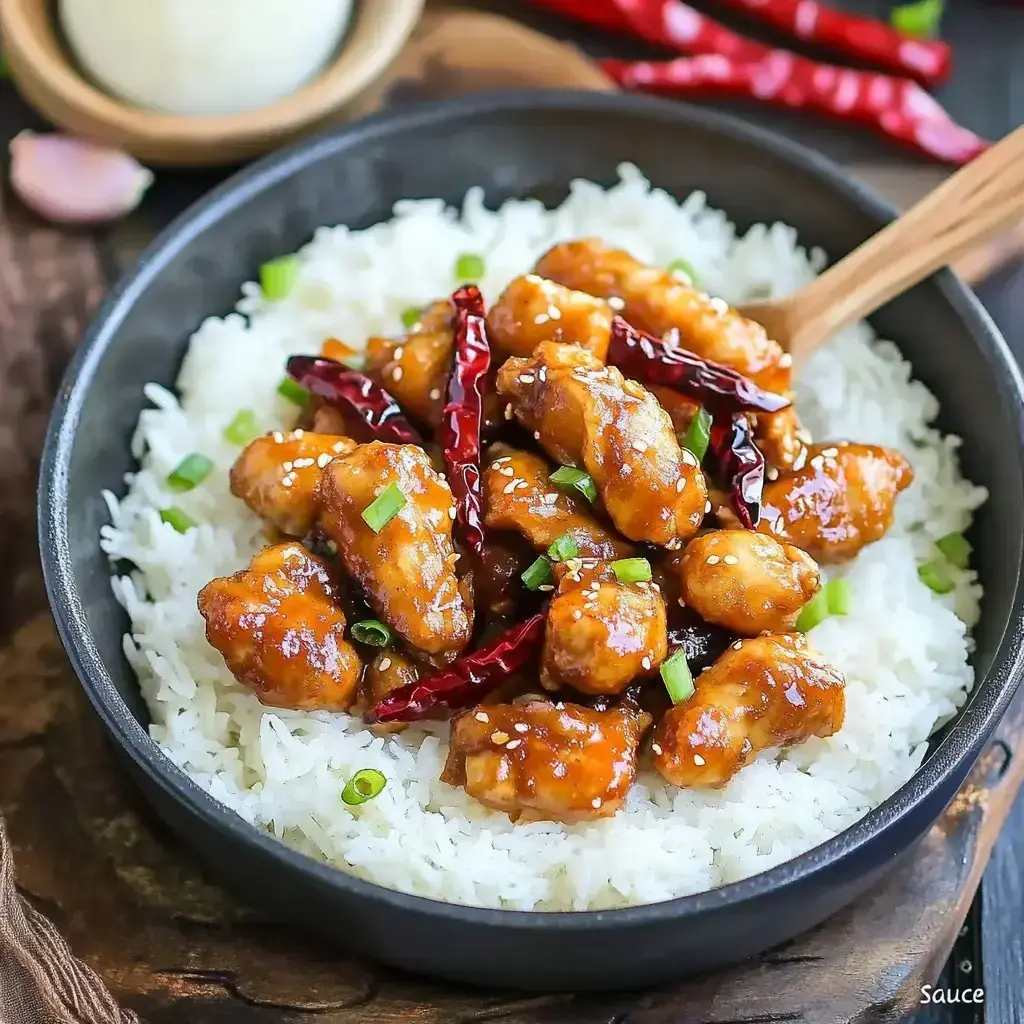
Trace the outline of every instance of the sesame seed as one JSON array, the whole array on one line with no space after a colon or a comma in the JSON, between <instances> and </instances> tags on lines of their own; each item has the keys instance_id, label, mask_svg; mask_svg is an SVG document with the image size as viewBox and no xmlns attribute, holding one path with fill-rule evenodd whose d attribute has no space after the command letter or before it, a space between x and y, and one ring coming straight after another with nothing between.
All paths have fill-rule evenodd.
<instances>
[{"instance_id":1,"label":"sesame seed","mask_svg":"<svg viewBox=\"0 0 1024 1024\"><path fill-rule=\"evenodd\" d=\"M791 353L783 353L779 360L779 366L784 368L791 367L793 360Z\"/></svg>"},{"instance_id":2,"label":"sesame seed","mask_svg":"<svg viewBox=\"0 0 1024 1024\"><path fill-rule=\"evenodd\" d=\"M518 379L520 383L526 384L530 384L534 382L535 378L533 374L521 374Z\"/></svg>"},{"instance_id":3,"label":"sesame seed","mask_svg":"<svg viewBox=\"0 0 1024 1024\"><path fill-rule=\"evenodd\" d=\"M321 453L317 459L317 466L322 469L325 468L332 459L331 455L328 453Z\"/></svg>"},{"instance_id":4,"label":"sesame seed","mask_svg":"<svg viewBox=\"0 0 1024 1024\"><path fill-rule=\"evenodd\" d=\"M574 620L579 621L582 617L582 610L576 609L573 614Z\"/></svg>"},{"instance_id":5,"label":"sesame seed","mask_svg":"<svg viewBox=\"0 0 1024 1024\"><path fill-rule=\"evenodd\" d=\"M704 758L701 755L697 754L693 758L694 764L698 766L702 766L706 763Z\"/></svg>"},{"instance_id":6,"label":"sesame seed","mask_svg":"<svg viewBox=\"0 0 1024 1024\"><path fill-rule=\"evenodd\" d=\"M698 462L693 454L688 449L684 448L681 451L681 461L685 464L691 466L697 466Z\"/></svg>"},{"instance_id":7,"label":"sesame seed","mask_svg":"<svg viewBox=\"0 0 1024 1024\"><path fill-rule=\"evenodd\" d=\"M489 716L484 711L479 711L474 716L476 720L482 723L489 723Z\"/></svg>"},{"instance_id":8,"label":"sesame seed","mask_svg":"<svg viewBox=\"0 0 1024 1024\"><path fill-rule=\"evenodd\" d=\"M291 436L294 439L300 439L304 436L304 432L301 428L297 428L299 429L294 430Z\"/></svg>"},{"instance_id":9,"label":"sesame seed","mask_svg":"<svg viewBox=\"0 0 1024 1024\"><path fill-rule=\"evenodd\" d=\"M507 420L511 420L513 417L513 409L511 404L507 404L504 411L504 418Z\"/></svg>"},{"instance_id":10,"label":"sesame seed","mask_svg":"<svg viewBox=\"0 0 1024 1024\"><path fill-rule=\"evenodd\" d=\"M344 442L338 442L333 445L333 450L337 453L341 453L346 450L346 446Z\"/></svg>"},{"instance_id":11,"label":"sesame seed","mask_svg":"<svg viewBox=\"0 0 1024 1024\"><path fill-rule=\"evenodd\" d=\"M838 448L832 447L822 450L821 455L825 457L832 458L838 456L839 453Z\"/></svg>"},{"instance_id":12,"label":"sesame seed","mask_svg":"<svg viewBox=\"0 0 1024 1024\"><path fill-rule=\"evenodd\" d=\"M565 705L561 700L554 705L555 709L560 711L564 710Z\"/></svg>"},{"instance_id":13,"label":"sesame seed","mask_svg":"<svg viewBox=\"0 0 1024 1024\"><path fill-rule=\"evenodd\" d=\"M525 733L528 731L529 727L526 723L514 723L514 730L520 733Z\"/></svg>"},{"instance_id":14,"label":"sesame seed","mask_svg":"<svg viewBox=\"0 0 1024 1024\"><path fill-rule=\"evenodd\" d=\"M503 495L509 495L514 491L516 487L516 482L517 481L513 480L503 488Z\"/></svg>"},{"instance_id":15,"label":"sesame seed","mask_svg":"<svg viewBox=\"0 0 1024 1024\"><path fill-rule=\"evenodd\" d=\"M730 554L723 557L723 562L728 565L734 565L738 563L739 559L735 556Z\"/></svg>"},{"instance_id":16,"label":"sesame seed","mask_svg":"<svg viewBox=\"0 0 1024 1024\"><path fill-rule=\"evenodd\" d=\"M553 505L557 502L558 498L558 493L549 493L542 496L541 499L542 503L548 505Z\"/></svg>"},{"instance_id":17,"label":"sesame seed","mask_svg":"<svg viewBox=\"0 0 1024 1024\"><path fill-rule=\"evenodd\" d=\"M608 305L614 310L620 311L625 308L625 300L618 296L610 296L607 301Z\"/></svg>"},{"instance_id":18,"label":"sesame seed","mask_svg":"<svg viewBox=\"0 0 1024 1024\"><path fill-rule=\"evenodd\" d=\"M538 378L541 382L545 382L547 378L547 367L541 366L538 373Z\"/></svg>"},{"instance_id":19,"label":"sesame seed","mask_svg":"<svg viewBox=\"0 0 1024 1024\"><path fill-rule=\"evenodd\" d=\"M502 745L508 742L510 738L507 733L499 730L493 733L490 738L495 744Z\"/></svg>"},{"instance_id":20,"label":"sesame seed","mask_svg":"<svg viewBox=\"0 0 1024 1024\"><path fill-rule=\"evenodd\" d=\"M816 455L810 460L810 464L813 468L818 469L822 468L824 464L824 460L821 455Z\"/></svg>"},{"instance_id":21,"label":"sesame seed","mask_svg":"<svg viewBox=\"0 0 1024 1024\"><path fill-rule=\"evenodd\" d=\"M709 555L706 559L706 563L711 566L718 564L720 560L718 555Z\"/></svg>"},{"instance_id":22,"label":"sesame seed","mask_svg":"<svg viewBox=\"0 0 1024 1024\"><path fill-rule=\"evenodd\" d=\"M657 755L661 755L663 752L663 748L657 743L651 743L651 750Z\"/></svg>"},{"instance_id":23,"label":"sesame seed","mask_svg":"<svg viewBox=\"0 0 1024 1024\"><path fill-rule=\"evenodd\" d=\"M378 667L382 671L386 671L392 666L392 660L388 657L384 657L380 662Z\"/></svg>"},{"instance_id":24,"label":"sesame seed","mask_svg":"<svg viewBox=\"0 0 1024 1024\"><path fill-rule=\"evenodd\" d=\"M686 485L686 480L684 477L680 477L677 481L676 488L678 494L683 491Z\"/></svg>"},{"instance_id":25,"label":"sesame seed","mask_svg":"<svg viewBox=\"0 0 1024 1024\"><path fill-rule=\"evenodd\" d=\"M514 470L512 466L501 467L498 471L499 474L507 477L514 477Z\"/></svg>"},{"instance_id":26,"label":"sesame seed","mask_svg":"<svg viewBox=\"0 0 1024 1024\"><path fill-rule=\"evenodd\" d=\"M774 481L778 479L779 475L778 469L774 467L770 467L767 471L767 476L770 481Z\"/></svg>"},{"instance_id":27,"label":"sesame seed","mask_svg":"<svg viewBox=\"0 0 1024 1024\"><path fill-rule=\"evenodd\" d=\"M599 809L602 804L602 797L594 797L592 801L592 807L595 809Z\"/></svg>"},{"instance_id":28,"label":"sesame seed","mask_svg":"<svg viewBox=\"0 0 1024 1024\"><path fill-rule=\"evenodd\" d=\"M511 461L511 456L504 456L496 459L490 464L494 466L499 466L503 464Z\"/></svg>"},{"instance_id":29,"label":"sesame seed","mask_svg":"<svg viewBox=\"0 0 1024 1024\"><path fill-rule=\"evenodd\" d=\"M595 593L600 590L602 584L598 581L592 581L592 588Z\"/></svg>"},{"instance_id":30,"label":"sesame seed","mask_svg":"<svg viewBox=\"0 0 1024 1024\"><path fill-rule=\"evenodd\" d=\"M647 671L651 670L652 662L650 657L645 656L641 662L642 668Z\"/></svg>"},{"instance_id":31,"label":"sesame seed","mask_svg":"<svg viewBox=\"0 0 1024 1024\"><path fill-rule=\"evenodd\" d=\"M449 513L449 517L452 521L456 519L457 511L455 507L451 506L448 511Z\"/></svg>"},{"instance_id":32,"label":"sesame seed","mask_svg":"<svg viewBox=\"0 0 1024 1024\"><path fill-rule=\"evenodd\" d=\"M707 500L705 506L705 513L710 513L712 509L712 504L710 500Z\"/></svg>"},{"instance_id":33,"label":"sesame seed","mask_svg":"<svg viewBox=\"0 0 1024 1024\"><path fill-rule=\"evenodd\" d=\"M286 474L292 471L294 465L292 461L284 461L282 464L282 468Z\"/></svg>"},{"instance_id":34,"label":"sesame seed","mask_svg":"<svg viewBox=\"0 0 1024 1024\"><path fill-rule=\"evenodd\" d=\"M534 324L541 325L549 321L550 317L546 314L542 313L535 316L534 320Z\"/></svg>"},{"instance_id":35,"label":"sesame seed","mask_svg":"<svg viewBox=\"0 0 1024 1024\"><path fill-rule=\"evenodd\" d=\"M529 489L529 484L525 480L521 479L517 479L514 481L516 489Z\"/></svg>"},{"instance_id":36,"label":"sesame seed","mask_svg":"<svg viewBox=\"0 0 1024 1024\"><path fill-rule=\"evenodd\" d=\"M394 350L392 357L393 361L399 361L403 359L404 353L404 347L400 346Z\"/></svg>"},{"instance_id":37,"label":"sesame seed","mask_svg":"<svg viewBox=\"0 0 1024 1024\"><path fill-rule=\"evenodd\" d=\"M538 431L534 431L533 436L535 440L539 440L540 438L540 432Z\"/></svg>"},{"instance_id":38,"label":"sesame seed","mask_svg":"<svg viewBox=\"0 0 1024 1024\"><path fill-rule=\"evenodd\" d=\"M294 481L294 476L289 475L282 478L281 485L286 488L290 488Z\"/></svg>"},{"instance_id":39,"label":"sesame seed","mask_svg":"<svg viewBox=\"0 0 1024 1024\"><path fill-rule=\"evenodd\" d=\"M284 438L283 433L279 431L275 431L272 435L274 442L279 444L284 442Z\"/></svg>"},{"instance_id":40,"label":"sesame seed","mask_svg":"<svg viewBox=\"0 0 1024 1024\"><path fill-rule=\"evenodd\" d=\"M742 647L742 641L737 641L731 646L735 650L740 650Z\"/></svg>"},{"instance_id":41,"label":"sesame seed","mask_svg":"<svg viewBox=\"0 0 1024 1024\"><path fill-rule=\"evenodd\" d=\"M403 368L399 366L395 367L392 373L392 379L397 382L401 380L403 373Z\"/></svg>"},{"instance_id":42,"label":"sesame seed","mask_svg":"<svg viewBox=\"0 0 1024 1024\"><path fill-rule=\"evenodd\" d=\"M562 315L561 311L554 305L550 305L548 309L548 315L551 320L557 320L561 319Z\"/></svg>"},{"instance_id":43,"label":"sesame seed","mask_svg":"<svg viewBox=\"0 0 1024 1024\"><path fill-rule=\"evenodd\" d=\"M521 745L522 741L521 739L513 739L506 744L506 749L511 750L515 749Z\"/></svg>"},{"instance_id":44,"label":"sesame seed","mask_svg":"<svg viewBox=\"0 0 1024 1024\"><path fill-rule=\"evenodd\" d=\"M550 592L554 589L553 585L547 584L538 586L538 590L542 592Z\"/></svg>"},{"instance_id":45,"label":"sesame seed","mask_svg":"<svg viewBox=\"0 0 1024 1024\"><path fill-rule=\"evenodd\" d=\"M664 544L666 550L673 551L679 550L682 546L682 541L678 538L672 538Z\"/></svg>"},{"instance_id":46,"label":"sesame seed","mask_svg":"<svg viewBox=\"0 0 1024 1024\"><path fill-rule=\"evenodd\" d=\"M720 315L724 315L728 310L728 304L722 299L718 297L714 297L709 300L709 305L714 311Z\"/></svg>"},{"instance_id":47,"label":"sesame seed","mask_svg":"<svg viewBox=\"0 0 1024 1024\"><path fill-rule=\"evenodd\" d=\"M436 388L432 388L429 393L430 400L435 400L439 399L441 394L440 389Z\"/></svg>"},{"instance_id":48,"label":"sesame seed","mask_svg":"<svg viewBox=\"0 0 1024 1024\"><path fill-rule=\"evenodd\" d=\"M294 468L299 469L306 468L314 464L314 460L311 458L301 458L294 461Z\"/></svg>"}]
</instances>

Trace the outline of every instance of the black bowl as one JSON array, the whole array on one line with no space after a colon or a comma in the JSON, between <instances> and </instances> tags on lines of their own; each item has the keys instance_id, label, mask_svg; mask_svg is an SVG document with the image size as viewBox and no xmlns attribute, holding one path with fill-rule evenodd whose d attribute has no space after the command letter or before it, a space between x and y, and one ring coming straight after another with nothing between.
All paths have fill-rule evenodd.
<instances>
[{"instance_id":1,"label":"black bowl","mask_svg":"<svg viewBox=\"0 0 1024 1024\"><path fill-rule=\"evenodd\" d=\"M542 913L496 911L446 904L385 889L316 863L263 834L211 799L168 760L146 733L147 714L120 645L127 621L113 598L97 536L107 517L99 490L119 490L132 462L128 441L142 407L145 381L173 384L188 337L206 316L227 312L263 260L299 247L321 223L364 227L387 217L396 198L438 196L456 202L471 185L484 185L490 204L517 195L558 203L576 176L612 184L619 161L632 160L660 187L680 196L699 188L743 226L778 219L797 226L803 243L823 246L834 257L849 251L893 216L892 209L814 153L720 115L626 95L530 93L464 99L387 114L302 144L240 173L177 220L144 254L134 272L106 301L70 369L53 413L42 465L39 512L42 556L49 595L62 638L85 690L151 803L222 878L253 903L289 921L391 964L471 983L546 989L623 988L659 982L753 955L819 922L866 889L931 826L962 782L1012 696L1021 668L1022 603L1020 577L1024 496L1021 378L1005 345L974 297L948 273L941 273L888 305L875 319L881 333L898 340L920 378L943 400L941 428L962 435L964 467L991 494L973 529L977 563L986 591L975 656L978 686L911 782L844 833L792 861L740 883L670 902L608 912Z\"/></svg>"}]
</instances>

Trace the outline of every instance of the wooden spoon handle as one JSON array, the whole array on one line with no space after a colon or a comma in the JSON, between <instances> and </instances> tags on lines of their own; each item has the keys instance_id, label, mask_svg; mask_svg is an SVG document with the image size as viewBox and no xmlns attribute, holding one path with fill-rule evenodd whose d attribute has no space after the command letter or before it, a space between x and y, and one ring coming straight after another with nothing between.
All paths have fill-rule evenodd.
<instances>
[{"instance_id":1,"label":"wooden spoon handle","mask_svg":"<svg viewBox=\"0 0 1024 1024\"><path fill-rule=\"evenodd\" d=\"M789 343L795 359L803 357L842 327L864 317L938 269L957 259L979 242L1024 216L1024 127L1019 128L967 165L901 216L824 273L793 298L787 317L794 326Z\"/></svg>"}]
</instances>

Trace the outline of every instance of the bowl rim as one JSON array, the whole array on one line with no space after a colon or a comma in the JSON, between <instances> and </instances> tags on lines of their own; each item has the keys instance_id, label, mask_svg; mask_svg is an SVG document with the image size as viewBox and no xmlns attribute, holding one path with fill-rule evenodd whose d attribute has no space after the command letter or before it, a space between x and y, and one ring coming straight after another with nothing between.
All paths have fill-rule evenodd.
<instances>
[{"instance_id":1,"label":"bowl rim","mask_svg":"<svg viewBox=\"0 0 1024 1024\"><path fill-rule=\"evenodd\" d=\"M927 801L969 758L972 763L1008 706L1024 669L1024 650L1013 637L1024 621L1022 569L1019 565L1008 619L988 672L970 691L983 699L970 701L923 765L894 794L837 835L791 859L745 879L702 892L653 903L606 910L548 911L499 909L465 905L393 890L306 856L252 825L208 794L164 754L119 695L93 643L71 565L67 523L68 467L84 396L114 334L133 303L159 276L165 263L229 211L243 205L292 174L362 140L385 139L413 128L437 127L494 113L556 111L566 114L595 110L663 121L667 128L692 127L761 149L815 177L867 213L884 222L897 214L892 206L825 157L797 143L724 113L639 95L562 90L511 90L453 98L385 112L303 141L267 157L233 175L183 212L150 243L134 266L103 301L68 368L52 410L41 461L37 511L40 550L47 593L61 639L85 692L110 733L142 772L174 800L200 817L206 826L257 848L281 869L296 870L324 884L407 911L460 922L523 930L548 929L572 931L610 925L626 927L687 918L729 907L822 873L889 830ZM1003 337L973 293L947 269L932 278L948 304L1003 375L1001 398L1024 410L1024 379ZM1024 424L1015 441L1024 451Z\"/></svg>"}]
</instances>

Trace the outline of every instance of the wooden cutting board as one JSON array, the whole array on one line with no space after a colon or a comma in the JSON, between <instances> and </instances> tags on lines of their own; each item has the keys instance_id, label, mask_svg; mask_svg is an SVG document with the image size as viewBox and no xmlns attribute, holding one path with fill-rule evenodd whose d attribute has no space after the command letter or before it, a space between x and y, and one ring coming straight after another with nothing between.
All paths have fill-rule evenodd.
<instances>
[{"instance_id":1,"label":"wooden cutting board","mask_svg":"<svg viewBox=\"0 0 1024 1024\"><path fill-rule=\"evenodd\" d=\"M22 888L123 1001L155 1024L294 1024L314 1018L327 1024L438 1024L500 1021L509 1024L634 1024L898 1021L919 1004L921 986L933 981L952 948L1002 823L1024 775L1024 703L1017 701L960 794L915 852L872 893L810 934L739 967L650 992L596 997L565 994L530 998L432 983L318 947L261 918L204 877L189 854L158 824L125 780L67 662L47 609L34 546L34 479L45 422L62 370L104 288L165 219L150 206L109 235L61 232L23 216L0 197L0 488L0 547L6 571L0 577L0 810L8 822ZM368 106L495 85L567 83L574 51L483 16L458 13L428 17L401 65ZM591 67L592 87L605 86Z\"/></svg>"}]
</instances>

